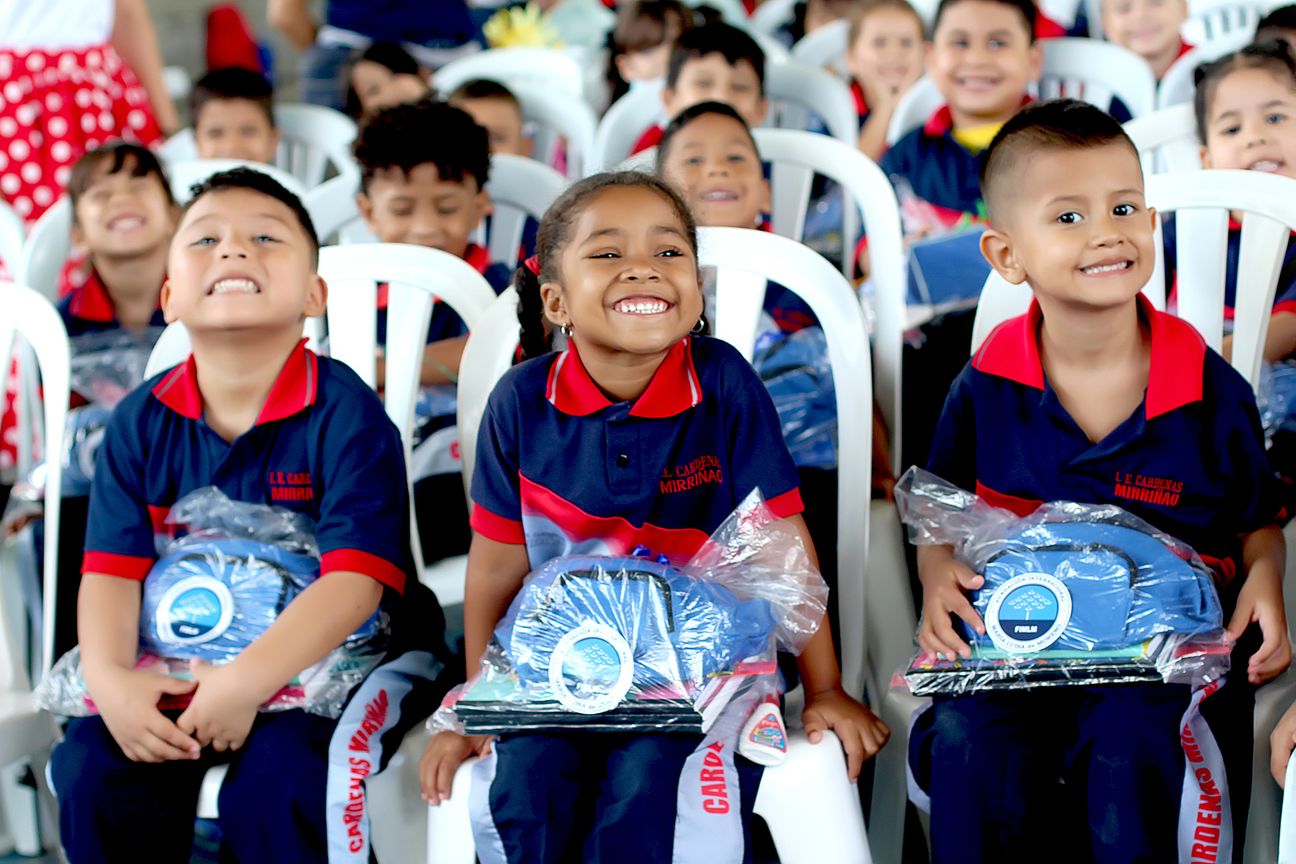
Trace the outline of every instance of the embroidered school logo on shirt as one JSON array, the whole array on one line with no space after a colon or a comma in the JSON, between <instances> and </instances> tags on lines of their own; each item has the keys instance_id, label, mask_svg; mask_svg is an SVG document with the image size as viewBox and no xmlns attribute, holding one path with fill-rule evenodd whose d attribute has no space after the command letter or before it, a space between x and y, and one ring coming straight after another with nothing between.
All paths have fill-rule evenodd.
<instances>
[{"instance_id":1,"label":"embroidered school logo on shirt","mask_svg":"<svg viewBox=\"0 0 1296 864\"><path fill-rule=\"evenodd\" d=\"M269 471L267 477L267 481L270 487L270 497L272 501L308 501L313 499L313 490L310 472L299 472Z\"/></svg>"},{"instance_id":2,"label":"embroidered school logo on shirt","mask_svg":"<svg viewBox=\"0 0 1296 864\"><path fill-rule=\"evenodd\" d=\"M1174 508L1179 502L1184 486L1183 482L1167 478L1147 476L1131 472L1116 471L1113 492L1115 497Z\"/></svg>"},{"instance_id":3,"label":"embroidered school logo on shirt","mask_svg":"<svg viewBox=\"0 0 1296 864\"><path fill-rule=\"evenodd\" d=\"M683 492L705 484L723 484L723 474L721 464L714 454L704 454L684 464L664 467L660 481L660 494L669 494Z\"/></svg>"}]
</instances>

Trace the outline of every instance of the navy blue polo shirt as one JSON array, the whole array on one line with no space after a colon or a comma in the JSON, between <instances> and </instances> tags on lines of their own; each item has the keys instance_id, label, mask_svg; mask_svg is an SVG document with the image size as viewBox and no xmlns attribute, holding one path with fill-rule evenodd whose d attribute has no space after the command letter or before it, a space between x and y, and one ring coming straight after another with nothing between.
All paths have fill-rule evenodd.
<instances>
[{"instance_id":1,"label":"navy blue polo shirt","mask_svg":"<svg viewBox=\"0 0 1296 864\"><path fill-rule=\"evenodd\" d=\"M82 571L142 580L156 559L154 535L165 533L164 521L173 503L195 489L214 485L234 500L280 506L308 515L315 523L322 572L359 571L400 592L412 570L404 457L398 434L375 394L344 364L308 352L302 340L288 356L252 428L230 443L205 424L194 357L145 383L120 402L109 425L93 481Z\"/></svg>"},{"instance_id":2,"label":"navy blue polo shirt","mask_svg":"<svg viewBox=\"0 0 1296 864\"><path fill-rule=\"evenodd\" d=\"M498 296L510 283L513 271L506 265L490 261L488 251L477 244L470 244L465 251L464 260L480 273ZM431 315L427 339L427 344L466 335L468 331L466 325L447 303L435 302ZM377 301L377 340L380 345L386 344L388 285L379 282Z\"/></svg>"},{"instance_id":3,"label":"navy blue polo shirt","mask_svg":"<svg viewBox=\"0 0 1296 864\"><path fill-rule=\"evenodd\" d=\"M329 25L361 34L375 40L407 42L428 46L456 46L475 38L478 32L463 0L327 0L324 17Z\"/></svg>"},{"instance_id":4,"label":"navy blue polo shirt","mask_svg":"<svg viewBox=\"0 0 1296 864\"><path fill-rule=\"evenodd\" d=\"M1208 349L1198 332L1181 319L1156 311L1140 296L1139 313L1150 329L1150 372L1143 404L1100 442L1094 445L1068 414L1045 377L1039 351L1040 306L1033 301L1029 312L996 327L952 385L933 440L927 469L962 488L973 490L987 502L1026 515L1042 502L1059 500L1118 505L1189 544L1228 580L1240 569L1241 535L1274 523L1281 513L1278 482L1268 466L1257 408L1249 385L1220 355Z\"/></svg>"},{"instance_id":5,"label":"navy blue polo shirt","mask_svg":"<svg viewBox=\"0 0 1296 864\"><path fill-rule=\"evenodd\" d=\"M626 554L641 544L679 564L688 560L754 487L760 489L773 513L782 519L802 511L797 472L781 436L778 419L767 391L743 357L729 344L707 337L686 337L669 350L643 394L633 402L612 403L587 374L574 343L565 352L534 358L507 371L492 393L481 426L472 486L472 529L494 541L525 545L533 567L562 554Z\"/></svg>"},{"instance_id":6,"label":"navy blue polo shirt","mask_svg":"<svg viewBox=\"0 0 1296 864\"><path fill-rule=\"evenodd\" d=\"M953 118L948 106L943 106L934 113L924 126L905 135L883 155L880 166L888 177L900 177L908 182L916 196L934 207L947 227L952 227L968 218L983 218L985 209L981 194L979 172L981 154L968 151L953 137Z\"/></svg>"},{"instance_id":7,"label":"navy blue polo shirt","mask_svg":"<svg viewBox=\"0 0 1296 864\"><path fill-rule=\"evenodd\" d=\"M1241 224L1230 218L1227 239L1224 309L1226 327L1231 329L1231 323L1233 319L1237 284L1237 275L1240 257ZM1289 242L1283 254L1283 261L1278 278L1272 314L1285 313L1296 313L1296 242ZM1177 245L1176 220L1174 214L1170 214L1163 221L1163 243L1165 256L1167 289L1170 304L1173 309L1176 302L1177 286Z\"/></svg>"},{"instance_id":8,"label":"navy blue polo shirt","mask_svg":"<svg viewBox=\"0 0 1296 864\"><path fill-rule=\"evenodd\" d=\"M71 339L83 335L120 329L121 325L116 316L115 304L96 270L92 268L85 274L83 282L74 280L72 267L67 265L61 273L59 293L62 298L58 303L57 310ZM161 308L154 311L149 323L149 327L166 327Z\"/></svg>"}]
</instances>

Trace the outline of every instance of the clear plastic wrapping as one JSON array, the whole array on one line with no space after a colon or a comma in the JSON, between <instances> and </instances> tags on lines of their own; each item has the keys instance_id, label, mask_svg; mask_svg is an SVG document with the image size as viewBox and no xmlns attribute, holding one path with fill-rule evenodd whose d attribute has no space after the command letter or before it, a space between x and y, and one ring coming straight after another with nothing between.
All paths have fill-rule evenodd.
<instances>
[{"instance_id":1,"label":"clear plastic wrapping","mask_svg":"<svg viewBox=\"0 0 1296 864\"><path fill-rule=\"evenodd\" d=\"M982 636L960 620L962 634L972 649L972 657L949 659L918 653L903 677L917 695L1053 685L1157 681L1204 684L1227 672L1230 646L1223 631L1222 610L1212 573L1191 548L1117 506L1051 502L1020 518L919 469L910 468L896 486L896 501L912 542L921 545L950 545L959 559L986 581L969 595L987 630Z\"/></svg>"},{"instance_id":2,"label":"clear plastic wrapping","mask_svg":"<svg viewBox=\"0 0 1296 864\"><path fill-rule=\"evenodd\" d=\"M319 576L319 555L310 518L283 508L233 501L213 486L194 491L175 504L166 521L173 534L157 536L158 558L144 581L139 626L139 667L186 678L193 659L220 665L231 661L272 625L284 608ZM388 618L380 609L322 661L305 670L261 707L265 710L299 708L328 717L339 716L348 694L380 660L387 645ZM37 691L41 705L58 714L80 716L94 711L82 678L76 648L58 662Z\"/></svg>"},{"instance_id":3,"label":"clear plastic wrapping","mask_svg":"<svg viewBox=\"0 0 1296 864\"><path fill-rule=\"evenodd\" d=\"M796 465L802 467L831 468L837 465L837 424L834 382L825 335L820 327L808 327L792 333L780 333L776 330L758 340L752 363L774 401L785 441Z\"/></svg>"},{"instance_id":4,"label":"clear plastic wrapping","mask_svg":"<svg viewBox=\"0 0 1296 864\"><path fill-rule=\"evenodd\" d=\"M827 586L812 566L796 529L774 518L757 492L753 492L685 566L677 567L643 549L624 557L567 556L550 560L527 577L495 631L475 678L450 693L431 727L481 735L520 731L707 731L731 704L751 705L776 688L775 647L798 653L817 629L826 610Z\"/></svg>"},{"instance_id":5,"label":"clear plastic wrapping","mask_svg":"<svg viewBox=\"0 0 1296 864\"><path fill-rule=\"evenodd\" d=\"M1257 389L1257 400L1267 445L1278 431L1296 431L1296 361L1288 360L1272 364L1262 363L1259 385Z\"/></svg>"}]
</instances>

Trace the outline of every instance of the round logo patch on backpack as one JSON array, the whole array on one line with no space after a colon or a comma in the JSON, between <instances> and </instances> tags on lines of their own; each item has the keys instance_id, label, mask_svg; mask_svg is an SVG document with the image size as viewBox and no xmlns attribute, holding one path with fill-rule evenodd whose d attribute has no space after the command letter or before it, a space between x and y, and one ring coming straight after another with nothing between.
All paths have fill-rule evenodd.
<instances>
[{"instance_id":1,"label":"round logo patch on backpack","mask_svg":"<svg viewBox=\"0 0 1296 864\"><path fill-rule=\"evenodd\" d=\"M549 682L559 703L568 710L585 714L595 714L609 711L621 703L631 686L634 669L634 657L629 645L620 632L603 623L587 622L564 634L554 649L549 664Z\"/></svg>"},{"instance_id":2,"label":"round logo patch on backpack","mask_svg":"<svg viewBox=\"0 0 1296 864\"><path fill-rule=\"evenodd\" d=\"M160 641L181 644L194 644L208 642L221 636L229 627L234 615L234 599L228 586L218 579L208 576L191 576L178 581L167 589L159 602L156 614L157 633Z\"/></svg>"},{"instance_id":3,"label":"round logo patch on backpack","mask_svg":"<svg viewBox=\"0 0 1296 864\"><path fill-rule=\"evenodd\" d=\"M1003 651L1016 654L1037 652L1048 647L1062 635L1071 619L1072 601L1070 593L1061 580L1050 574L1036 572L1013 576L997 587L989 602L985 619L987 634L995 646Z\"/></svg>"}]
</instances>

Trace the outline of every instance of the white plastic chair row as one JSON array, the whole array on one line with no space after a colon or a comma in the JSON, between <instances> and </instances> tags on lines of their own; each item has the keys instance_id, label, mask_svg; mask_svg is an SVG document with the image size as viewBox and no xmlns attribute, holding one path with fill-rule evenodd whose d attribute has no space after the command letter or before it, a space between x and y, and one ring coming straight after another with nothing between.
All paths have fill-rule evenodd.
<instances>
[{"instance_id":1,"label":"white plastic chair row","mask_svg":"<svg viewBox=\"0 0 1296 864\"><path fill-rule=\"evenodd\" d=\"M564 51L538 47L512 47L486 50L467 55L441 66L434 74L433 83L438 93L445 96L466 82L476 79L496 80L511 87L516 83L526 83L551 92L560 92L571 98L579 99L583 98L584 72L575 59Z\"/></svg>"},{"instance_id":2,"label":"white plastic chair row","mask_svg":"<svg viewBox=\"0 0 1296 864\"><path fill-rule=\"evenodd\" d=\"M1202 169L1193 105L1185 103L1174 105L1128 121L1124 127L1138 150L1142 159L1145 174L1192 171Z\"/></svg>"},{"instance_id":3,"label":"white plastic chair row","mask_svg":"<svg viewBox=\"0 0 1296 864\"><path fill-rule=\"evenodd\" d=\"M1241 49L1252 42L1252 32L1240 30L1223 34L1209 41L1198 44L1176 60L1165 73L1158 87L1157 96L1157 107L1164 108L1184 103L1192 104L1195 90L1194 72L1198 67Z\"/></svg>"},{"instance_id":4,"label":"white plastic chair row","mask_svg":"<svg viewBox=\"0 0 1296 864\"><path fill-rule=\"evenodd\" d=\"M1200 45L1227 35L1244 34L1249 38L1254 35L1258 22L1266 11L1262 3L1245 0L1189 0L1189 17L1181 28L1181 34L1189 44Z\"/></svg>"},{"instance_id":5,"label":"white plastic chair row","mask_svg":"<svg viewBox=\"0 0 1296 864\"><path fill-rule=\"evenodd\" d=\"M849 21L844 18L830 23L807 35L794 44L791 51L791 56L794 61L809 66L828 69L844 79L849 75L846 66L846 56L848 49Z\"/></svg>"},{"instance_id":6,"label":"white plastic chair row","mask_svg":"<svg viewBox=\"0 0 1296 864\"><path fill-rule=\"evenodd\" d=\"M1178 314L1199 330L1210 347L1218 349L1222 341L1227 219L1231 210L1244 213L1238 272L1231 363L1254 387L1258 382L1262 353L1279 272L1291 231L1296 230L1296 180L1248 171L1221 170L1195 172L1188 176L1165 174L1146 178L1147 203L1164 213L1175 212L1178 271ZM1246 839L1247 862L1273 861L1273 844L1278 834L1279 800L1267 768L1269 761L1268 734L1284 711L1296 697L1296 671L1290 670L1257 691L1255 711L1255 735L1252 801ZM1031 294L1024 286L1012 286L993 272L985 284L978 307L971 348L975 349L998 323L1026 311ZM1156 308L1164 308L1164 276L1159 229L1156 237L1157 266L1144 292ZM1292 596L1296 561L1289 557L1286 593ZM1296 540L1296 530L1289 530L1286 535Z\"/></svg>"}]
</instances>

